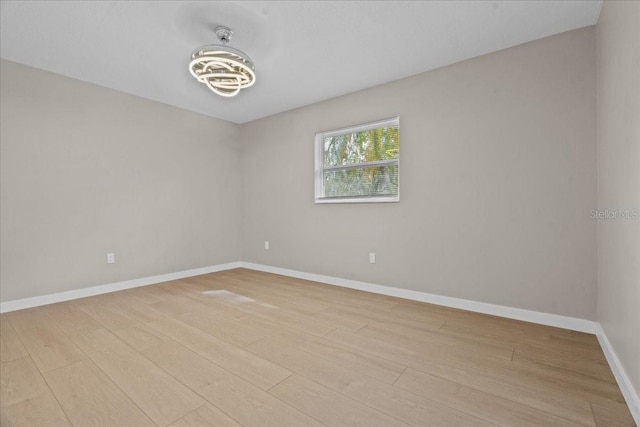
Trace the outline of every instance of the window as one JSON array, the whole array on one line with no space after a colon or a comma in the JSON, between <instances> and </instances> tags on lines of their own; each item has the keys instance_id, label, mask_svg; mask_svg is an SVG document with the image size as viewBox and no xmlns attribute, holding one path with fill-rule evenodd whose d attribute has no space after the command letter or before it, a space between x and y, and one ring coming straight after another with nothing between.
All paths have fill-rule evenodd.
<instances>
[{"instance_id":1,"label":"window","mask_svg":"<svg viewBox=\"0 0 640 427\"><path fill-rule=\"evenodd\" d=\"M322 203L399 202L399 117L390 119L336 130L317 133L315 140L315 203Z\"/></svg>"}]
</instances>

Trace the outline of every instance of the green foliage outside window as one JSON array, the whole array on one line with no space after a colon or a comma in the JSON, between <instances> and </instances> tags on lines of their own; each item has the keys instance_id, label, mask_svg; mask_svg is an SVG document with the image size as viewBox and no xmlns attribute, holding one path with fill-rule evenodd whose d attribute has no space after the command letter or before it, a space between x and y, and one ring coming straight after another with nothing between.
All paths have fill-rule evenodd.
<instances>
[{"instance_id":1,"label":"green foliage outside window","mask_svg":"<svg viewBox=\"0 0 640 427\"><path fill-rule=\"evenodd\" d=\"M333 136L324 138L324 183L325 197L398 195L398 174L399 134L397 125Z\"/></svg>"}]
</instances>

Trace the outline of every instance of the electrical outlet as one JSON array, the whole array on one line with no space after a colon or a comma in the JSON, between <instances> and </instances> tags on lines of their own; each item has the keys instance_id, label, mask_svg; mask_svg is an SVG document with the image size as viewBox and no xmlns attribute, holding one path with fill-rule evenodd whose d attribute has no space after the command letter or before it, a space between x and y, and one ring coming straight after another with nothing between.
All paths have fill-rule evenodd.
<instances>
[{"instance_id":1,"label":"electrical outlet","mask_svg":"<svg viewBox=\"0 0 640 427\"><path fill-rule=\"evenodd\" d=\"M265 250L266 250L270 249L270 245L269 241L266 241L265 240L264 245Z\"/></svg>"},{"instance_id":2,"label":"electrical outlet","mask_svg":"<svg viewBox=\"0 0 640 427\"><path fill-rule=\"evenodd\" d=\"M115 254L113 253L107 253L106 256L107 264L111 264L115 263Z\"/></svg>"},{"instance_id":3,"label":"electrical outlet","mask_svg":"<svg viewBox=\"0 0 640 427\"><path fill-rule=\"evenodd\" d=\"M377 263L376 262L376 254L374 252L370 252L372 253L369 253L369 262L373 264Z\"/></svg>"}]
</instances>

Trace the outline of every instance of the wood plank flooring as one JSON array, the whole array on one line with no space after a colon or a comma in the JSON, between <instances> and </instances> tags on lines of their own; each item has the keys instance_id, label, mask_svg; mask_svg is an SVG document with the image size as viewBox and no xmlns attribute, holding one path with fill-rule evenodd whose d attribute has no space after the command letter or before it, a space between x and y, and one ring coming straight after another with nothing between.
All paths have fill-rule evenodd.
<instances>
[{"instance_id":1,"label":"wood plank flooring","mask_svg":"<svg viewBox=\"0 0 640 427\"><path fill-rule=\"evenodd\" d=\"M635 425L595 336L554 328L373 294L244 269L237 269L0 315L1 426L255 426L259 427L314 426L631 426Z\"/></svg>"}]
</instances>

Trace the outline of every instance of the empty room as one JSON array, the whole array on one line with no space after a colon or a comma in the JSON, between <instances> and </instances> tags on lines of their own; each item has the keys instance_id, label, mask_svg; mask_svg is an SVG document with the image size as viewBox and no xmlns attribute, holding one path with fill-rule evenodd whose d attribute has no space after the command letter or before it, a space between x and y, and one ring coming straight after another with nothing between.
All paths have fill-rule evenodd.
<instances>
[{"instance_id":1,"label":"empty room","mask_svg":"<svg viewBox=\"0 0 640 427\"><path fill-rule=\"evenodd\" d=\"M342 1L0 1L0 426L233 426L237 427L376 426L636 426L640 424L640 0Z\"/></svg>"}]
</instances>

